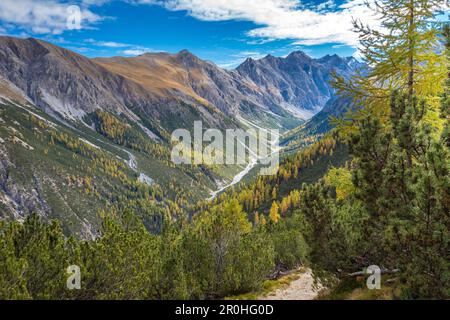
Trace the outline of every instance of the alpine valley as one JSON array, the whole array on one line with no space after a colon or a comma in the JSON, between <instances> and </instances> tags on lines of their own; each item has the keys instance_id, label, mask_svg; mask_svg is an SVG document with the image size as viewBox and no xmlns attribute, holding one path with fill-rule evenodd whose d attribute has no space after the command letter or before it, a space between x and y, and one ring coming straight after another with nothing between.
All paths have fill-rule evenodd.
<instances>
[{"instance_id":1,"label":"alpine valley","mask_svg":"<svg viewBox=\"0 0 450 320\"><path fill-rule=\"evenodd\" d=\"M449 0L306 1L292 0L244 0L222 1L200 0L146 1L78 0L68 7L67 0L0 0L0 37L0 300L342 300L369 300L450 299L450 27L448 19ZM176 303L142 304L147 311L161 305L169 317L212 317L216 314L279 316L286 304L205 301ZM177 53L153 52L152 47L173 52L184 47L215 62L203 60L185 49ZM33 38L17 38L10 35L41 37L64 46ZM323 54L329 52L347 53L354 58ZM319 59L300 51L287 52L300 46ZM68 17L65 9L76 10Z\"/></svg>"},{"instance_id":2,"label":"alpine valley","mask_svg":"<svg viewBox=\"0 0 450 320\"><path fill-rule=\"evenodd\" d=\"M34 212L48 220L56 218L61 222L66 233L91 238L97 236L101 219L98 212L120 202L121 197L138 199L146 203L140 215L150 229L161 220L157 217L163 212L170 212L171 217L182 213L182 208L208 198L215 190L224 189L246 166L233 165L213 166L175 166L170 159L170 133L179 127L192 130L194 121L202 121L205 128L274 128L286 132L294 128L296 142L303 141L305 146L329 129L327 114L344 113L343 109L336 109L332 103L337 99L330 83L333 72L348 78L364 66L353 58L342 58L336 55L314 59L299 51L293 52L283 59L269 55L259 60L249 58L234 70L221 69L212 62L202 60L185 50L176 54L162 53L147 53L134 57L95 58L91 59L41 40L0 37L0 209L1 219L22 219ZM296 135L304 127L309 128L301 139ZM294 140L288 133L286 142Z\"/></svg>"}]
</instances>

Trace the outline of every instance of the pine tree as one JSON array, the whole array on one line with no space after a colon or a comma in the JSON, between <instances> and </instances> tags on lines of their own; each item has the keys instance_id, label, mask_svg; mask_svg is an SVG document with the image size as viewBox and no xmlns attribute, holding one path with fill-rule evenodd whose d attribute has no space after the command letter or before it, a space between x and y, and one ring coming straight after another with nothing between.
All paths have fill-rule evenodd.
<instances>
[{"instance_id":1,"label":"pine tree","mask_svg":"<svg viewBox=\"0 0 450 320\"><path fill-rule=\"evenodd\" d=\"M254 224L255 226L259 226L260 224L260 220L259 213L257 212L255 212L254 217Z\"/></svg>"},{"instance_id":2,"label":"pine tree","mask_svg":"<svg viewBox=\"0 0 450 320\"><path fill-rule=\"evenodd\" d=\"M270 221L275 224L277 224L280 218L279 209L278 203L275 201L274 200L270 209L269 216Z\"/></svg>"},{"instance_id":3,"label":"pine tree","mask_svg":"<svg viewBox=\"0 0 450 320\"><path fill-rule=\"evenodd\" d=\"M0 300L13 299L27 299L31 298L27 288L27 283L26 278L23 276L26 272L27 268L26 258L20 258L16 257L15 239L18 233L22 228L18 222L11 222L8 226L4 221L0 221Z\"/></svg>"},{"instance_id":4,"label":"pine tree","mask_svg":"<svg viewBox=\"0 0 450 320\"><path fill-rule=\"evenodd\" d=\"M450 292L449 254L450 250L450 220L448 214L450 210L449 200L450 196L449 181L450 153L448 147L433 135L433 127L422 120L423 111L426 102L413 99L413 103L409 103L408 94L393 94L391 106L392 113L391 122L393 129L392 146L387 159L387 165L382 173L383 177L380 197L377 202L379 211L384 213L378 224L378 232L385 228L385 243L390 250L387 259L403 269L403 277L414 297L446 297Z\"/></svg>"},{"instance_id":5,"label":"pine tree","mask_svg":"<svg viewBox=\"0 0 450 320\"><path fill-rule=\"evenodd\" d=\"M336 76L333 83L340 94L352 98L356 110L350 112L349 117L354 121L348 122L337 121L342 128L346 128L346 132L351 132L355 130L352 123L370 114L379 118L384 123L389 115L388 109L390 96L393 90L406 91L410 101L414 95L425 98L435 96L442 91L442 81L445 77L446 69L446 62L440 37L440 28L436 26L435 17L439 9L444 8L448 0L381 0L367 5L372 8L381 21L381 29L377 30L363 24L359 20L354 21L354 29L359 35L359 48L362 58L368 67L348 81L342 77Z\"/></svg>"},{"instance_id":6,"label":"pine tree","mask_svg":"<svg viewBox=\"0 0 450 320\"><path fill-rule=\"evenodd\" d=\"M411 297L448 297L450 288L449 257L449 193L448 90L444 85L445 75L448 71L448 42L447 56L442 54L444 49L439 37L443 30L431 23L437 8L446 1L384 0L375 4L381 17L384 32L373 30L355 21L355 28L360 34L361 51L369 68L366 75L360 74L348 82L341 78L334 82L340 92L353 97L359 109L348 114L349 122L340 122L340 132L347 140L354 159L353 183L355 187L355 197L369 217L363 227L364 243L368 247L362 252L364 261L381 265L387 268L398 268L402 271L400 277L409 289ZM444 91L442 106L438 108L439 94ZM342 205L340 216L345 211Z\"/></svg>"}]
</instances>

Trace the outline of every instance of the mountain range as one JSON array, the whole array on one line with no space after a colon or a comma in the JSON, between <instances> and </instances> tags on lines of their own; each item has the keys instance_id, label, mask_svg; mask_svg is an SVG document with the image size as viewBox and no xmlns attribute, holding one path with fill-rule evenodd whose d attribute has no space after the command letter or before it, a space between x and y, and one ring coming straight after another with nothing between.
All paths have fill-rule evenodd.
<instances>
[{"instance_id":1,"label":"mountain range","mask_svg":"<svg viewBox=\"0 0 450 320\"><path fill-rule=\"evenodd\" d=\"M352 57L342 58L336 55L332 56L328 55L320 59L313 59L301 51L297 51L292 53L285 58L280 58L269 55L262 59L258 60L248 59L236 69L243 77L251 79L255 84L269 94L276 105L280 106L285 110L300 118L307 119L311 118L314 114L318 113L334 95L334 90L330 85L333 71L346 78L354 74L356 70L360 68L362 64Z\"/></svg>"},{"instance_id":2,"label":"mountain range","mask_svg":"<svg viewBox=\"0 0 450 320\"><path fill-rule=\"evenodd\" d=\"M195 120L202 120L204 128L245 128L249 126L279 129L283 132L295 128L312 128L307 134L328 131L327 115L344 112L345 105L336 98L329 82L334 71L347 78L362 65L353 58L342 58L335 55L314 59L297 50L284 58L269 55L259 60L248 59L234 70L225 70L208 61L203 61L185 49L177 54L161 53L148 53L134 57L89 58L41 40L0 37L0 218L22 219L33 211L48 219L56 218L61 221L67 234L77 234L85 238L94 237L101 222L98 212L112 206L120 206L124 201L148 209L139 212L146 225L154 226L154 212L169 212L175 216L179 208L207 198L229 184L246 169L246 165L204 166L174 166L170 159L170 133L177 128L191 129Z\"/></svg>"},{"instance_id":3,"label":"mountain range","mask_svg":"<svg viewBox=\"0 0 450 320\"><path fill-rule=\"evenodd\" d=\"M160 137L178 127L189 126L193 118L203 120L208 126L225 127L237 115L280 128L291 128L303 120L307 120L322 109L334 94L329 82L333 71L347 77L362 65L353 58L342 58L335 55L314 60L299 50L283 58L269 55L259 60L248 59L234 70L225 70L208 61L203 61L186 50L177 54L159 53L148 53L135 57L119 57L90 59L73 52L40 40L0 37L0 77L12 87L19 89L20 93L35 105L50 114L77 121L98 108L124 115L136 122L145 123L146 128Z\"/></svg>"}]
</instances>

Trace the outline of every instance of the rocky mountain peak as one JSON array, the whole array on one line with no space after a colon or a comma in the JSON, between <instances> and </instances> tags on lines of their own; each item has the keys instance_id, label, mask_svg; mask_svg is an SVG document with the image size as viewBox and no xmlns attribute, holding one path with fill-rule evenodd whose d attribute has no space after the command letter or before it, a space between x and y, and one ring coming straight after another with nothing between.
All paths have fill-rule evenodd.
<instances>
[{"instance_id":1,"label":"rocky mountain peak","mask_svg":"<svg viewBox=\"0 0 450 320\"><path fill-rule=\"evenodd\" d=\"M181 56L193 56L193 55L189 50L185 49L184 49L180 51L179 51L178 55Z\"/></svg>"},{"instance_id":2,"label":"rocky mountain peak","mask_svg":"<svg viewBox=\"0 0 450 320\"><path fill-rule=\"evenodd\" d=\"M183 49L185 50L181 50L178 54L175 55L176 59L182 62L185 66L189 68L194 67L198 65L202 62L199 58L186 49Z\"/></svg>"},{"instance_id":3,"label":"rocky mountain peak","mask_svg":"<svg viewBox=\"0 0 450 320\"><path fill-rule=\"evenodd\" d=\"M298 60L302 60L311 61L312 59L311 57L304 52L302 51L295 51L291 53L286 57L286 60L294 60L292 59Z\"/></svg>"},{"instance_id":4,"label":"rocky mountain peak","mask_svg":"<svg viewBox=\"0 0 450 320\"><path fill-rule=\"evenodd\" d=\"M335 54L331 55L327 55L317 60L320 63L332 65L336 66L338 65L346 62L345 58L343 58L337 55L338 54Z\"/></svg>"},{"instance_id":5,"label":"rocky mountain peak","mask_svg":"<svg viewBox=\"0 0 450 320\"><path fill-rule=\"evenodd\" d=\"M254 59L250 57L249 57L245 59L245 60L242 64L238 66L238 70L240 68L245 69L243 68L248 69L254 67L257 61L257 60Z\"/></svg>"}]
</instances>

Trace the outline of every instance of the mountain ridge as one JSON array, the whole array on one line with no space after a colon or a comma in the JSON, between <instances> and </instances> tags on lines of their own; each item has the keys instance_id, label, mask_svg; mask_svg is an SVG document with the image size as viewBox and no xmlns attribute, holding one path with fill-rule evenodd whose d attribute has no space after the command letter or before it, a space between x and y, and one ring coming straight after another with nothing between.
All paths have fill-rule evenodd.
<instances>
[{"instance_id":1,"label":"mountain ridge","mask_svg":"<svg viewBox=\"0 0 450 320\"><path fill-rule=\"evenodd\" d=\"M37 106L47 113L74 121L80 121L86 115L98 109L102 109L119 114L124 114L133 121L152 123L150 130L155 129L168 132L183 125L189 127L190 123L184 123L184 117L176 116L181 112L189 118L198 118L211 126L224 127L227 120L225 116L197 101L191 101L180 95L171 95L162 99L141 85L122 76L112 72L90 59L66 49L56 46L44 41L33 39L20 39L9 37L0 37L0 74L6 80L19 89ZM172 127L168 124L175 119L179 120ZM195 111L187 104L192 104L196 106Z\"/></svg>"},{"instance_id":2,"label":"mountain ridge","mask_svg":"<svg viewBox=\"0 0 450 320\"><path fill-rule=\"evenodd\" d=\"M101 109L124 114L134 121L145 124L160 137L181 126L191 127L194 118L204 121L207 126L223 128L239 115L254 120L260 125L289 129L310 118L322 108L334 93L328 82L331 73L336 70L345 75L354 70L349 64L349 58L332 56L315 59L300 51L294 51L285 58L270 55L258 60L248 59L235 69L231 70L222 69L210 61L204 61L185 49L175 54L163 52L147 53L134 57L89 58L41 40L31 38L23 39L8 37L0 37L0 75L14 86L18 88L36 105L48 113L79 121L85 114Z\"/></svg>"},{"instance_id":3,"label":"mountain ridge","mask_svg":"<svg viewBox=\"0 0 450 320\"><path fill-rule=\"evenodd\" d=\"M321 110L330 99L334 97L335 91L331 86L329 82L331 80L333 71L347 78L363 65L351 57L343 58L336 55L332 56L328 55L318 59L314 59L301 51L294 51L284 58L270 55L258 60L248 59L236 68L239 73L251 79L258 85L268 91L274 96L277 103L290 112L303 111L299 114L304 116L308 119Z\"/></svg>"}]
</instances>

